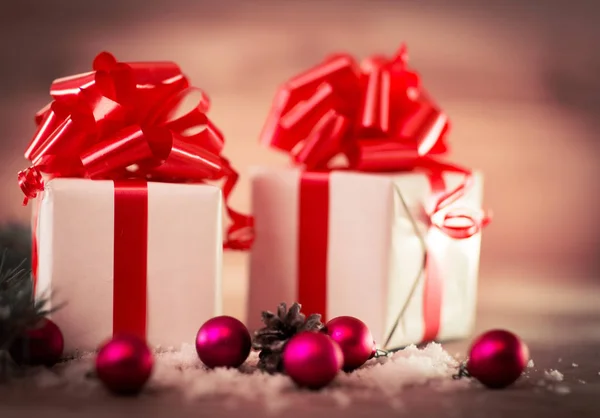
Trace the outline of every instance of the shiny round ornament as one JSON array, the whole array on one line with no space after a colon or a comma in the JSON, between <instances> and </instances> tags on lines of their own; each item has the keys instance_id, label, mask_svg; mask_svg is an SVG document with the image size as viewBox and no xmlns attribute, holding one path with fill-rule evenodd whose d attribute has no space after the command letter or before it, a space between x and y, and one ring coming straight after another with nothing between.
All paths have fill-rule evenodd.
<instances>
[{"instance_id":1,"label":"shiny round ornament","mask_svg":"<svg viewBox=\"0 0 600 418\"><path fill-rule=\"evenodd\" d=\"M44 365L49 367L59 362L62 356L64 347L64 340L63 335L60 329L53 321L44 318L34 327L27 330L11 344L9 351L14 361L18 364L34 366Z\"/></svg>"},{"instance_id":2,"label":"shiny round ornament","mask_svg":"<svg viewBox=\"0 0 600 418\"><path fill-rule=\"evenodd\" d=\"M319 389L329 384L336 376L343 364L343 354L338 344L327 335L323 333L305 331L297 334L288 341L283 352L283 366L286 374L299 386L314 389Z\"/></svg>"},{"instance_id":3,"label":"shiny round ornament","mask_svg":"<svg viewBox=\"0 0 600 418\"><path fill-rule=\"evenodd\" d=\"M518 336L506 330L491 330L478 337L473 343L471 347L467 364L467 369L469 373L487 387L492 388L503 388L510 385L518 379L524 371L529 360L529 351L527 346L522 342Z\"/></svg>"},{"instance_id":4,"label":"shiny round ornament","mask_svg":"<svg viewBox=\"0 0 600 418\"><path fill-rule=\"evenodd\" d=\"M348 316L342 316L332 319L326 323L323 331L327 333L340 347L344 358L343 371L351 371L360 367L374 355L374 344L372 334L366 325L360 320L354 317Z\"/></svg>"},{"instance_id":5,"label":"shiny round ornament","mask_svg":"<svg viewBox=\"0 0 600 418\"><path fill-rule=\"evenodd\" d=\"M122 335L113 337L101 347L96 359L96 373L99 378L107 389L116 394L123 395L133 395L139 393L149 379L152 372L154 361L152 354L145 341L138 337L131 335Z\"/></svg>"},{"instance_id":6,"label":"shiny round ornament","mask_svg":"<svg viewBox=\"0 0 600 418\"><path fill-rule=\"evenodd\" d=\"M201 361L209 368L224 367L236 368L242 365L248 357L251 349L251 338L248 330L244 324L237 319L229 316L220 316L211 319L204 323L197 333L196 340L196 350Z\"/></svg>"}]
</instances>

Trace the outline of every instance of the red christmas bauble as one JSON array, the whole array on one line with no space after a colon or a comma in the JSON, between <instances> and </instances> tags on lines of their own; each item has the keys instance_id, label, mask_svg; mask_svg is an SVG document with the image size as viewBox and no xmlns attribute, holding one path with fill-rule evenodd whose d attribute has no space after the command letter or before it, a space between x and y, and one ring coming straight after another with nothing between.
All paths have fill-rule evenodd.
<instances>
[{"instance_id":1,"label":"red christmas bauble","mask_svg":"<svg viewBox=\"0 0 600 418\"><path fill-rule=\"evenodd\" d=\"M209 368L222 367L227 367L236 368L242 365L248 357L251 349L251 338L248 330L244 324L237 319L229 316L220 316L211 319L204 323L197 333L196 340L196 350L201 361Z\"/></svg>"},{"instance_id":2,"label":"red christmas bauble","mask_svg":"<svg viewBox=\"0 0 600 418\"><path fill-rule=\"evenodd\" d=\"M138 337L131 335L122 335L114 337L108 341L101 347L96 359L96 372L98 377L108 390L116 394L125 395L132 395L140 392L150 377L153 368L154 360L152 354L145 341Z\"/></svg>"},{"instance_id":3,"label":"red christmas bauble","mask_svg":"<svg viewBox=\"0 0 600 418\"><path fill-rule=\"evenodd\" d=\"M290 339L286 345L282 357L284 370L297 385L313 389L318 389L323 387L330 383L341 369L343 362L343 354L338 344L325 334L316 332L305 331L297 334Z\"/></svg>"},{"instance_id":4,"label":"red christmas bauble","mask_svg":"<svg viewBox=\"0 0 600 418\"><path fill-rule=\"evenodd\" d=\"M467 369L469 373L487 387L494 388L503 388L515 382L521 375L525 369L529 359L529 351L527 346L514 334L508 331L502 330L492 330L483 334L476 339L471 347L467 364Z\"/></svg>"},{"instance_id":5,"label":"red christmas bauble","mask_svg":"<svg viewBox=\"0 0 600 418\"><path fill-rule=\"evenodd\" d=\"M64 346L64 340L62 332L56 324L48 319L43 319L33 328L29 329L21 336L16 339L10 346L9 351L14 361L18 364L29 365L33 366L42 365L50 367L58 362L62 357Z\"/></svg>"},{"instance_id":6,"label":"red christmas bauble","mask_svg":"<svg viewBox=\"0 0 600 418\"><path fill-rule=\"evenodd\" d=\"M343 367L344 371L351 371L361 366L373 356L374 348L374 344L372 334L366 325L359 319L349 316L341 316L330 320L323 329L333 340L337 342L343 352L344 360Z\"/></svg>"}]
</instances>

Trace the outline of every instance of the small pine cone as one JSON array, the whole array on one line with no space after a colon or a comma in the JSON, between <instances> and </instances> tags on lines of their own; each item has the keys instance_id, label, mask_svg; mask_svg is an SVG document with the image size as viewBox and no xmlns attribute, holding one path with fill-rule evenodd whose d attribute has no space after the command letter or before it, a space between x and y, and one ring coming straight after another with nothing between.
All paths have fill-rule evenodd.
<instances>
[{"instance_id":1,"label":"small pine cone","mask_svg":"<svg viewBox=\"0 0 600 418\"><path fill-rule=\"evenodd\" d=\"M288 340L298 332L307 331L320 331L324 326L321 322L321 315L317 314L312 314L307 318L301 311L301 305L295 302L288 310L285 303L281 303L278 307L276 314L269 311L262 311L262 320L265 325L263 328L255 332L253 343L254 350L260 350L258 366L261 370L271 373L283 372L282 361L282 357L283 350Z\"/></svg>"}]
</instances>

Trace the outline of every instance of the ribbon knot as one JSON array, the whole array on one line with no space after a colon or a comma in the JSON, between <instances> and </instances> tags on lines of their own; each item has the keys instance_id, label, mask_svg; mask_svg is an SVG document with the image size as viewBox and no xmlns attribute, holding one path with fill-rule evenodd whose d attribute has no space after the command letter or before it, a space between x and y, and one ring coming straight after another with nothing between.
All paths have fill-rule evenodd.
<instances>
[{"instance_id":1,"label":"ribbon knot","mask_svg":"<svg viewBox=\"0 0 600 418\"><path fill-rule=\"evenodd\" d=\"M347 168L363 171L395 171L408 169L420 164L421 160L444 154L447 150L444 138L449 128L448 119L422 88L418 74L407 68L407 49L403 44L396 54L390 58L379 56L369 57L360 64L349 54L339 54L328 58L322 63L295 77L283 86L277 96L261 137L263 143L291 154L295 163L305 166L309 171L329 168L337 155L345 155Z\"/></svg>"},{"instance_id":2,"label":"ribbon knot","mask_svg":"<svg viewBox=\"0 0 600 418\"><path fill-rule=\"evenodd\" d=\"M29 199L33 199L37 197L38 193L44 190L44 183L41 172L34 167L18 172L18 181L19 185L25 196L24 201L24 205L26 205Z\"/></svg>"},{"instance_id":3,"label":"ribbon knot","mask_svg":"<svg viewBox=\"0 0 600 418\"><path fill-rule=\"evenodd\" d=\"M102 52L93 61L93 71L58 79L52 83L50 91L53 101L38 112L35 118L38 128L25 153L25 157L31 161L31 167L19 174L19 183L26 197L25 203L43 189L43 178L72 177L112 180L136 179L182 183L200 183L211 180L225 180L224 195L226 202L237 180L237 174L221 154L224 146L223 135L207 116L210 105L209 97L202 90L190 86L189 80L174 62L151 62L129 63L120 62L108 52ZM252 225L251 217L235 213L232 230L242 230ZM249 244L237 242L230 245L247 248ZM227 206L230 214L234 212Z\"/></svg>"}]
</instances>

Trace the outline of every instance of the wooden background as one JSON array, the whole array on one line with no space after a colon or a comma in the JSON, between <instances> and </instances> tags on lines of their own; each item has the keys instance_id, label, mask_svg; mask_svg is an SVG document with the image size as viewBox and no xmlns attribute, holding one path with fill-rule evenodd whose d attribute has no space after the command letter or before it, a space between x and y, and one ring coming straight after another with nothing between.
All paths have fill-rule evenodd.
<instances>
[{"instance_id":1,"label":"wooden background","mask_svg":"<svg viewBox=\"0 0 600 418\"><path fill-rule=\"evenodd\" d=\"M286 157L259 147L257 137L277 86L288 77L317 62L330 52L345 49L361 57L374 52L392 53L403 40L408 42L412 65L422 73L425 84L455 122L451 140L454 161L486 171L486 205L494 210L495 221L485 233L482 270L485 274L525 269L547 274L597 278L600 268L597 256L600 243L597 188L599 175L597 134L600 123L600 53L598 48L600 5L594 1L451 1L280 1L104 0L100 2L67 1L4 0L0 9L0 220L26 220L29 212L23 208L14 173L27 165L21 155L34 129L31 115L48 100L48 85L56 77L89 70L93 56L103 48L111 51L122 60L176 60L196 85L208 90L213 100L212 117L228 137L226 153L245 176L253 164L286 164ZM232 202L241 209L249 208L248 178L244 178Z\"/></svg>"}]
</instances>

